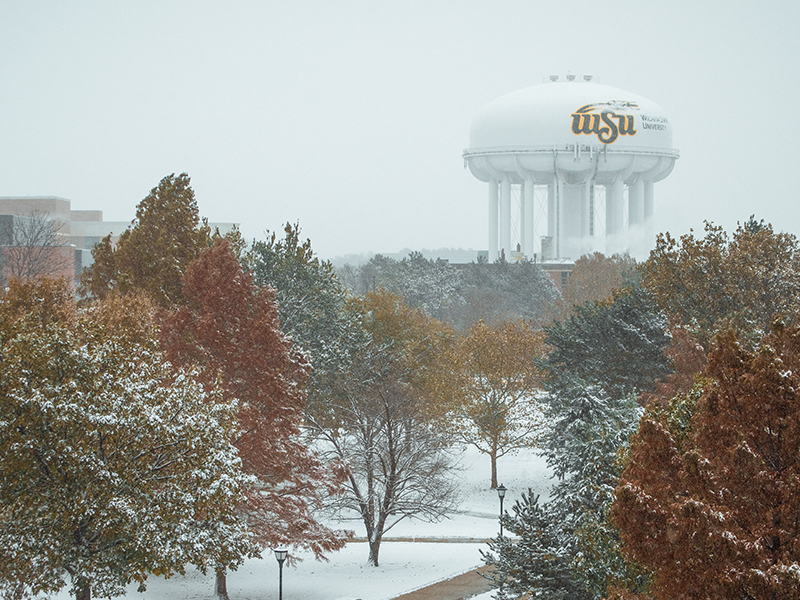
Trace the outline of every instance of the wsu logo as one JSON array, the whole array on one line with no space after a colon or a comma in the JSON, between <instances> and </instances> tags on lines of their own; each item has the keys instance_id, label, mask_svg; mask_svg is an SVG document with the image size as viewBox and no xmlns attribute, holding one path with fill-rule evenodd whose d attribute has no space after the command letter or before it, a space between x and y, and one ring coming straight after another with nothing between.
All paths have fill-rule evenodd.
<instances>
[{"instance_id":1,"label":"wsu logo","mask_svg":"<svg viewBox=\"0 0 800 600\"><path fill-rule=\"evenodd\" d=\"M607 145L615 142L620 135L636 135L634 115L625 113L618 113L614 110L639 110L638 104L632 102L613 101L609 102L585 105L572 114L572 132L577 135L583 134L590 135L596 135L600 142Z\"/></svg>"}]
</instances>

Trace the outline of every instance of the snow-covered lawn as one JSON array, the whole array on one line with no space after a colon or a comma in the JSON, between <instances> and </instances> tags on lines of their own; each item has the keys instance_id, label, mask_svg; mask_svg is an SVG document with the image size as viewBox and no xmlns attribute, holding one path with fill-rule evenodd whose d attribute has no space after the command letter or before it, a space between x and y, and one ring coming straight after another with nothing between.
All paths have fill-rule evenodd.
<instances>
[{"instance_id":1,"label":"snow-covered lawn","mask_svg":"<svg viewBox=\"0 0 800 600\"><path fill-rule=\"evenodd\" d=\"M381 547L382 563L379 568L366 566L367 547L365 543L350 543L346 548L332 556L329 563L318 562L311 558L294 567L283 567L283 597L287 600L378 600L392 598L403 593L468 570L480 564L478 548L485 547L481 544L414 543L387 542ZM228 577L228 592L232 600L268 600L278 597L278 564L270 554L265 554L264 559L250 561ZM184 577L170 579L152 578L145 593L139 595L132 586L126 598L161 600L205 599L212 598L214 576L193 572Z\"/></svg>"},{"instance_id":2,"label":"snow-covered lawn","mask_svg":"<svg viewBox=\"0 0 800 600\"><path fill-rule=\"evenodd\" d=\"M470 570L483 564L478 549L486 549L485 543L445 542L383 541L380 552L380 568L367 566L368 547L364 542L350 542L342 551L332 554L329 562L319 562L302 553L296 555L306 559L292 567L284 565L283 576L284 600L385 600ZM464 496L459 513L440 523L402 522L386 534L388 538L430 538L446 540L469 538L486 539L498 533L499 500L495 491L489 488L489 459L471 448L463 453L461 478ZM508 490L504 506L509 511L515 500L530 487L545 500L551 481L544 461L531 451L525 451L513 456L504 457L498 462L499 480ZM228 590L231 600L269 600L278 598L278 564L268 551L262 560L250 560L228 577ZM136 593L136 585L131 587L125 599L170 600L213 599L213 576L193 571L184 576L170 579L150 578L145 594ZM363 527L356 521L341 524L363 537ZM65 600L70 596L64 592L54 598ZM490 599L490 593L480 596L481 600Z\"/></svg>"}]
</instances>

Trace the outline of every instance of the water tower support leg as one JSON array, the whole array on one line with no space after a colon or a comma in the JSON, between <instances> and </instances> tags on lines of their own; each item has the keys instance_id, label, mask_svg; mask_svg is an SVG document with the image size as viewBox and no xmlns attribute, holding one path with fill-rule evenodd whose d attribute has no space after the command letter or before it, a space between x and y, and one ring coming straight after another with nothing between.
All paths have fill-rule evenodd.
<instances>
[{"instance_id":1,"label":"water tower support leg","mask_svg":"<svg viewBox=\"0 0 800 600\"><path fill-rule=\"evenodd\" d=\"M623 235L623 213L624 191L624 182L620 179L616 179L614 183L606 187L606 254L609 256L622 251L624 242Z\"/></svg>"},{"instance_id":2,"label":"water tower support leg","mask_svg":"<svg viewBox=\"0 0 800 600\"><path fill-rule=\"evenodd\" d=\"M526 179L524 186L524 220L523 224L524 238L524 243L523 250L527 259L532 259L535 251L534 244L534 203L535 185L533 179Z\"/></svg>"},{"instance_id":3,"label":"water tower support leg","mask_svg":"<svg viewBox=\"0 0 800 600\"><path fill-rule=\"evenodd\" d=\"M628 231L629 251L632 256L640 260L643 258L644 248L644 182L639 180L629 185L629 210Z\"/></svg>"},{"instance_id":4,"label":"water tower support leg","mask_svg":"<svg viewBox=\"0 0 800 600\"><path fill-rule=\"evenodd\" d=\"M520 191L519 214L518 216L519 220L519 241L520 251L524 253L526 252L526 237L527 233L525 228L526 220L525 188L527 187L527 181L523 181L520 185Z\"/></svg>"},{"instance_id":5,"label":"water tower support leg","mask_svg":"<svg viewBox=\"0 0 800 600\"><path fill-rule=\"evenodd\" d=\"M510 213L511 205L511 184L510 179L506 177L501 181L500 186L500 249L505 251L506 260L510 260L511 244L511 217Z\"/></svg>"},{"instance_id":6,"label":"water tower support leg","mask_svg":"<svg viewBox=\"0 0 800 600\"><path fill-rule=\"evenodd\" d=\"M491 263L497 259L498 255L498 181L492 177L489 182L488 192L488 220L489 224L488 231L488 261Z\"/></svg>"},{"instance_id":7,"label":"water tower support leg","mask_svg":"<svg viewBox=\"0 0 800 600\"><path fill-rule=\"evenodd\" d=\"M548 185L547 221L547 236L554 240L555 236L557 235L556 222L556 214L557 210L556 199L556 181L551 181ZM553 251L555 250L555 246L553 246Z\"/></svg>"},{"instance_id":8,"label":"water tower support leg","mask_svg":"<svg viewBox=\"0 0 800 600\"><path fill-rule=\"evenodd\" d=\"M581 194L581 203L580 207L581 213L581 231L580 256L590 251L592 242L591 237L591 214L590 205L591 183L591 179L589 179L582 185Z\"/></svg>"},{"instance_id":9,"label":"water tower support leg","mask_svg":"<svg viewBox=\"0 0 800 600\"><path fill-rule=\"evenodd\" d=\"M644 241L646 249L652 249L655 245L654 212L654 185L653 181L646 181L644 185Z\"/></svg>"},{"instance_id":10,"label":"water tower support leg","mask_svg":"<svg viewBox=\"0 0 800 600\"><path fill-rule=\"evenodd\" d=\"M639 227L643 224L644 216L644 181L637 181L629 185L629 229Z\"/></svg>"}]
</instances>

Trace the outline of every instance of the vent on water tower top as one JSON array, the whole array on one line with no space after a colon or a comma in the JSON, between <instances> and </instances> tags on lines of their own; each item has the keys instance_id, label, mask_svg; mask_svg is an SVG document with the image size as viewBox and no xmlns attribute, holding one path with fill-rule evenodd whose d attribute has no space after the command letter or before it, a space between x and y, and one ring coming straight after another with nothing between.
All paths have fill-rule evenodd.
<instances>
[{"instance_id":1,"label":"vent on water tower top","mask_svg":"<svg viewBox=\"0 0 800 600\"><path fill-rule=\"evenodd\" d=\"M577 80L580 81L575 74L567 74L565 78L568 81L573 82ZM583 75L581 79L585 82L591 82L595 79L593 75ZM560 82L560 75L549 75L549 82Z\"/></svg>"}]
</instances>

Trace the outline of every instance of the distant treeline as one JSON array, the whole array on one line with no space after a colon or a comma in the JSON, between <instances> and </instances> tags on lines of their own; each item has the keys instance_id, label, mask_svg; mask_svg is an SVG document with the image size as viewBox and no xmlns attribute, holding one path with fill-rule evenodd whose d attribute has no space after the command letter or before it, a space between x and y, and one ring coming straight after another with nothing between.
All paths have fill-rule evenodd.
<instances>
[{"instance_id":1,"label":"distant treeline","mask_svg":"<svg viewBox=\"0 0 800 600\"><path fill-rule=\"evenodd\" d=\"M361 266L344 265L336 270L341 280L353 294L363 295L381 288L402 296L409 306L420 309L430 316L463 330L479 320L489 323L497 323L508 320L523 319L539 323L551 320L560 309L562 301L561 296L548 274L537 264L529 261L509 262L503 260L492 263L480 260L466 264L454 264L441 260L426 259L421 252L412 252L401 261L378 254Z\"/></svg>"}]
</instances>

